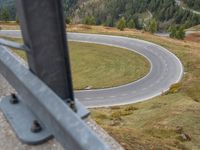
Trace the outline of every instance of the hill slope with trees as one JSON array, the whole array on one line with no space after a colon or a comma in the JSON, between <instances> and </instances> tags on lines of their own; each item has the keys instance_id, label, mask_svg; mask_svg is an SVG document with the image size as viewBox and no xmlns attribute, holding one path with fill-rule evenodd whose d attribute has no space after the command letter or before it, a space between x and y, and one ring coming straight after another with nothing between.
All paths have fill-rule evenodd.
<instances>
[{"instance_id":1,"label":"hill slope with trees","mask_svg":"<svg viewBox=\"0 0 200 150\"><path fill-rule=\"evenodd\" d=\"M184 28L188 28L200 24L200 15L192 13L188 10L185 10L178 6L175 0L64 0L64 9L67 22L93 24L111 26L116 26L121 18L124 18L127 27L130 26L139 29L145 28L144 24L151 24L151 19L147 23L142 17L141 19L141 15L148 11L153 14L153 20L155 20L157 25L157 30L164 31L168 30L171 25L180 25ZM0 0L0 19L5 21L5 14L9 16L9 20L16 20L15 7L15 0ZM184 2L192 6L198 4L200 0L196 0L192 3L188 0L184 0ZM6 13L9 12L9 15Z\"/></svg>"},{"instance_id":2,"label":"hill slope with trees","mask_svg":"<svg viewBox=\"0 0 200 150\"><path fill-rule=\"evenodd\" d=\"M200 0L183 0L184 4L185 4L190 8L195 10L200 11Z\"/></svg>"},{"instance_id":3,"label":"hill slope with trees","mask_svg":"<svg viewBox=\"0 0 200 150\"><path fill-rule=\"evenodd\" d=\"M134 20L135 24L135 27L139 29L143 27L143 20L140 19L140 14L146 12L148 9L153 15L154 19L156 19L158 23L158 29L161 30L166 30L172 25L181 25L185 27L183 28L187 28L196 25L200 23L200 15L194 14L188 10L184 10L176 4L175 0L140 0L85 0L87 1L82 1L77 8L73 10L72 15L72 20L75 22L84 22L84 18L85 18L89 16L92 18L96 18L95 19L96 24L103 24L109 26L115 26L120 18L124 17L127 23L130 21Z\"/></svg>"},{"instance_id":4,"label":"hill slope with trees","mask_svg":"<svg viewBox=\"0 0 200 150\"><path fill-rule=\"evenodd\" d=\"M5 18L9 20L15 20L16 18L16 14L15 1L13 0L0 0L0 20L5 20Z\"/></svg>"}]
</instances>

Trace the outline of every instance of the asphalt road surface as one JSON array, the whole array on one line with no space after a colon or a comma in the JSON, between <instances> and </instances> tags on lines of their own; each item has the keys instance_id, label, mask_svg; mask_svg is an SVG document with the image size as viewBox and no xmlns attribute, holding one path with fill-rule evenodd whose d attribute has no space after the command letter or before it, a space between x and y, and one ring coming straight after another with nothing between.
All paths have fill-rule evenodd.
<instances>
[{"instance_id":1,"label":"asphalt road surface","mask_svg":"<svg viewBox=\"0 0 200 150\"><path fill-rule=\"evenodd\" d=\"M183 67L179 59L173 54L166 49L162 47L152 43L137 39L118 36L100 35L94 34L72 33L68 33L68 39L72 41L76 41L101 44L124 48L142 55L147 59L148 59L151 65L151 69L149 73L144 77L137 81L124 85L117 87L104 89L94 90L89 90L75 91L76 98L80 100L83 104L90 108L95 107L104 107L118 105L122 105L134 103L150 99L159 95L168 90L171 85L180 81L182 77L183 73ZM21 37L20 31L0 31L0 35L4 35L14 37Z\"/></svg>"}]
</instances>

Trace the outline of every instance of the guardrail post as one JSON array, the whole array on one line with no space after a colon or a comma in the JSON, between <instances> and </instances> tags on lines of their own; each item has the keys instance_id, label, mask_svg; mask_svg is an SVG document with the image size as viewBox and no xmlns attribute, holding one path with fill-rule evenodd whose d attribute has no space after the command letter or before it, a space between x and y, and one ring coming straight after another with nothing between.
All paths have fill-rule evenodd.
<instances>
[{"instance_id":1,"label":"guardrail post","mask_svg":"<svg viewBox=\"0 0 200 150\"><path fill-rule=\"evenodd\" d=\"M64 100L71 103L72 107L73 105L74 97L71 76L69 57L68 50L66 35L64 19L63 12L63 7L62 0L16 0L18 13L22 34L24 40L25 46L29 48L31 52L27 52L28 62L31 71L36 75L43 81L59 96Z\"/></svg>"}]
</instances>

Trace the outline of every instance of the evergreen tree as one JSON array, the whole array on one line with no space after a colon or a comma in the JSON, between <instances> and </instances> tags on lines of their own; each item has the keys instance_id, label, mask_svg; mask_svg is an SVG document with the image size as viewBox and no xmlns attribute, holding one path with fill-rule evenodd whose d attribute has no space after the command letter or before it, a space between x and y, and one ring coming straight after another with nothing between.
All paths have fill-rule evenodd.
<instances>
[{"instance_id":1,"label":"evergreen tree","mask_svg":"<svg viewBox=\"0 0 200 150\"><path fill-rule=\"evenodd\" d=\"M91 25L95 25L96 23L95 18L92 16L87 16L84 21L84 24Z\"/></svg>"},{"instance_id":2,"label":"evergreen tree","mask_svg":"<svg viewBox=\"0 0 200 150\"><path fill-rule=\"evenodd\" d=\"M140 30L140 28L141 30L143 26L139 18L139 16L140 15L136 14L133 16L133 19L135 24L135 28Z\"/></svg>"},{"instance_id":3,"label":"evergreen tree","mask_svg":"<svg viewBox=\"0 0 200 150\"><path fill-rule=\"evenodd\" d=\"M10 17L10 14L7 8L5 7L1 9L1 20L5 21L9 21Z\"/></svg>"},{"instance_id":4,"label":"evergreen tree","mask_svg":"<svg viewBox=\"0 0 200 150\"><path fill-rule=\"evenodd\" d=\"M135 23L133 19L130 19L127 24L127 27L130 28L135 28Z\"/></svg>"},{"instance_id":5,"label":"evergreen tree","mask_svg":"<svg viewBox=\"0 0 200 150\"><path fill-rule=\"evenodd\" d=\"M171 26L173 27L170 27L169 32L170 32L170 36L171 38L175 38L176 36L176 32L177 30L175 26Z\"/></svg>"},{"instance_id":6,"label":"evergreen tree","mask_svg":"<svg viewBox=\"0 0 200 150\"><path fill-rule=\"evenodd\" d=\"M200 0L184 0L184 4L185 2L190 8L200 11Z\"/></svg>"},{"instance_id":7,"label":"evergreen tree","mask_svg":"<svg viewBox=\"0 0 200 150\"><path fill-rule=\"evenodd\" d=\"M183 40L185 37L185 31L183 27L180 27L176 26L178 27L172 26L170 29L170 37L173 38L179 39Z\"/></svg>"},{"instance_id":8,"label":"evergreen tree","mask_svg":"<svg viewBox=\"0 0 200 150\"><path fill-rule=\"evenodd\" d=\"M85 24L89 25L90 23L90 17L88 15L86 18L85 16L84 23Z\"/></svg>"},{"instance_id":9,"label":"evergreen tree","mask_svg":"<svg viewBox=\"0 0 200 150\"><path fill-rule=\"evenodd\" d=\"M112 27L117 24L117 22L123 15L129 22L132 18L134 20L135 28L138 29L142 29L143 25L141 19L141 14L146 12L148 9L153 15L153 16L159 24L158 28L162 30L168 29L170 25L177 25L181 24L188 28L200 24L200 15L194 13L185 9L184 9L176 4L175 0L91 0L90 2L86 2L83 0L64 0L64 8L65 16L70 17L75 22L80 23L80 20L83 20L83 23L90 24L104 24L108 26ZM0 13L0 20L16 20L15 0L1 0ZM200 0L181 0L186 4L193 9L200 10ZM6 7L9 13L9 15L3 8ZM131 23L128 22L127 25L132 27ZM84 16L93 16L88 18ZM4 17L2 17L2 12L3 14Z\"/></svg>"},{"instance_id":10,"label":"evergreen tree","mask_svg":"<svg viewBox=\"0 0 200 150\"><path fill-rule=\"evenodd\" d=\"M65 18L65 23L68 24L72 23L71 22L70 18L68 17Z\"/></svg>"},{"instance_id":11,"label":"evergreen tree","mask_svg":"<svg viewBox=\"0 0 200 150\"><path fill-rule=\"evenodd\" d=\"M150 21L149 26L148 28L149 32L154 33L157 31L157 23L155 19L154 19Z\"/></svg>"},{"instance_id":12,"label":"evergreen tree","mask_svg":"<svg viewBox=\"0 0 200 150\"><path fill-rule=\"evenodd\" d=\"M117 28L121 31L123 31L126 26L126 21L124 17L123 17L118 21L117 26Z\"/></svg>"},{"instance_id":13,"label":"evergreen tree","mask_svg":"<svg viewBox=\"0 0 200 150\"><path fill-rule=\"evenodd\" d=\"M111 16L107 16L109 17L106 17L105 25L111 27L115 26L114 25L114 20Z\"/></svg>"},{"instance_id":14,"label":"evergreen tree","mask_svg":"<svg viewBox=\"0 0 200 150\"><path fill-rule=\"evenodd\" d=\"M96 25L96 21L94 17L92 17L94 16L90 17L90 25Z\"/></svg>"},{"instance_id":15,"label":"evergreen tree","mask_svg":"<svg viewBox=\"0 0 200 150\"><path fill-rule=\"evenodd\" d=\"M185 37L185 32L183 27L179 27L176 34L176 38L179 39L183 40Z\"/></svg>"}]
</instances>

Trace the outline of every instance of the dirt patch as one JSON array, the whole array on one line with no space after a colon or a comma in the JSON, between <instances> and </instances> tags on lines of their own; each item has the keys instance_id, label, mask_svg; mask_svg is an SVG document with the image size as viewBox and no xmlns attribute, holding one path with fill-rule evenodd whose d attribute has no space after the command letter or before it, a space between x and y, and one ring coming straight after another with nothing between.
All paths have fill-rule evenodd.
<instances>
[{"instance_id":1,"label":"dirt patch","mask_svg":"<svg viewBox=\"0 0 200 150\"><path fill-rule=\"evenodd\" d=\"M188 34L190 35L186 36L185 40L194 42L198 42L199 44L200 40L200 33L191 33L193 34Z\"/></svg>"}]
</instances>

